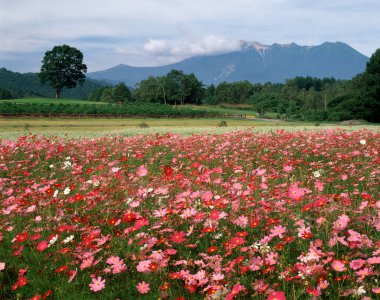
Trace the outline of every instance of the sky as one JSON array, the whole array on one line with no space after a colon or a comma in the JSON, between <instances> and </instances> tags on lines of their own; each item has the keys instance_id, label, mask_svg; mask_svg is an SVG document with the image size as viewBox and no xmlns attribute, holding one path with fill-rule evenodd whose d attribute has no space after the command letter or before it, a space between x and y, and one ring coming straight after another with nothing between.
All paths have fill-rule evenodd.
<instances>
[{"instance_id":1,"label":"sky","mask_svg":"<svg viewBox=\"0 0 380 300\"><path fill-rule=\"evenodd\" d=\"M275 43L286 44L294 42L300 45L318 45L326 41L332 42L343 41L369 58L380 46L380 0L186 0L22 0L0 0L0 67L19 72L38 72L45 52L57 45L67 44L82 51L89 72L107 69L120 64L135 66L158 66L176 62L186 58L198 55L208 55L238 50L242 41L255 41L268 45Z\"/></svg>"}]
</instances>

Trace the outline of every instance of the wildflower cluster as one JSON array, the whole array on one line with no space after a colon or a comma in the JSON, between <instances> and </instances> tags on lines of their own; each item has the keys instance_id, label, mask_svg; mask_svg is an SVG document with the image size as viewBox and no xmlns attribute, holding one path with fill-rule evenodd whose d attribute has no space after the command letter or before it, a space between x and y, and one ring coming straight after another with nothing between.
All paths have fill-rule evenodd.
<instances>
[{"instance_id":1,"label":"wildflower cluster","mask_svg":"<svg viewBox=\"0 0 380 300\"><path fill-rule=\"evenodd\" d=\"M107 299L246 299L253 296L259 299L317 299L338 299L343 296L374 300L380 295L380 233L379 165L380 133L362 130L354 132L330 130L311 132L292 132L280 131L264 133L241 131L215 135L194 135L186 137L172 134L125 137L104 137L93 139L73 139L26 136L14 141L0 139L0 299L61 299L77 293L87 300L96 297Z\"/></svg>"}]
</instances>

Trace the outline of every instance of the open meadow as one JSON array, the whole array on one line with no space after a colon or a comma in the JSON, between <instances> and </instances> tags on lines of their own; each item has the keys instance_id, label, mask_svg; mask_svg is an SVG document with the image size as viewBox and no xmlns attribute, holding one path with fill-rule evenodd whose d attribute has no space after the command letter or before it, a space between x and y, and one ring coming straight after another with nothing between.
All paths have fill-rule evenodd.
<instances>
[{"instance_id":1,"label":"open meadow","mask_svg":"<svg viewBox=\"0 0 380 300\"><path fill-rule=\"evenodd\" d=\"M311 299L339 299L343 296L377 298L380 293L379 273L380 257L380 167L380 134L377 126L372 130L347 127L338 130L327 125L300 124L274 124L267 121L226 119L227 127L217 127L220 120L204 119L179 120L167 119L84 119L53 120L39 119L2 119L0 139L0 298L5 299L175 299ZM142 121L150 128L141 128Z\"/></svg>"},{"instance_id":2,"label":"open meadow","mask_svg":"<svg viewBox=\"0 0 380 300\"><path fill-rule=\"evenodd\" d=\"M184 135L207 133L213 133L217 134L239 130L249 130L257 132L262 132L273 131L284 129L288 131L332 129L337 128L352 131L364 129L373 130L380 130L380 126L368 124L360 125L352 125L332 123L298 122L286 122L278 120L227 118L120 118L11 118L0 118L0 138L5 139L14 139L20 136L31 134L41 134L49 136L86 137L99 137L105 135L117 135L132 136L140 134L153 134L155 133L164 134L169 132Z\"/></svg>"}]
</instances>

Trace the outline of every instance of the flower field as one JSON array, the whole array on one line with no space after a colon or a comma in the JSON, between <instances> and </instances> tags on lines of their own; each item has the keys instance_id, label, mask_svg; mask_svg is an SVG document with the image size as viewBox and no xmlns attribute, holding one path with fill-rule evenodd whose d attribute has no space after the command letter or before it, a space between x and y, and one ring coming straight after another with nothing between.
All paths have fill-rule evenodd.
<instances>
[{"instance_id":1,"label":"flower field","mask_svg":"<svg viewBox=\"0 0 380 300\"><path fill-rule=\"evenodd\" d=\"M0 299L277 299L338 299L342 298L378 299L380 294L380 135L378 131L363 130L351 132L340 130L305 131L291 132L279 130L265 133L239 131L220 134L183 136L174 134L156 134L131 137L114 136L80 139L34 136L21 137L16 140L0 140Z\"/></svg>"}]
</instances>

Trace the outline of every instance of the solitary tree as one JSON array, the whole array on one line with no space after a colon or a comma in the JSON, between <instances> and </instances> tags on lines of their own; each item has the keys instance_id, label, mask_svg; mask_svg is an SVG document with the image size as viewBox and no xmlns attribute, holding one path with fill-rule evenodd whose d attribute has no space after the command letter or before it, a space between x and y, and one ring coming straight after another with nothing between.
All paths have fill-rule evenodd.
<instances>
[{"instance_id":1,"label":"solitary tree","mask_svg":"<svg viewBox=\"0 0 380 300\"><path fill-rule=\"evenodd\" d=\"M69 88L76 87L77 83L83 83L85 78L85 74L87 71L87 66L83 62L83 56L82 52L75 48L65 45L60 46L56 46L50 51L46 52L42 62L41 70L39 76L42 83L46 83L46 82L54 88L56 92L56 98L60 97L61 92L64 87Z\"/></svg>"}]
</instances>

